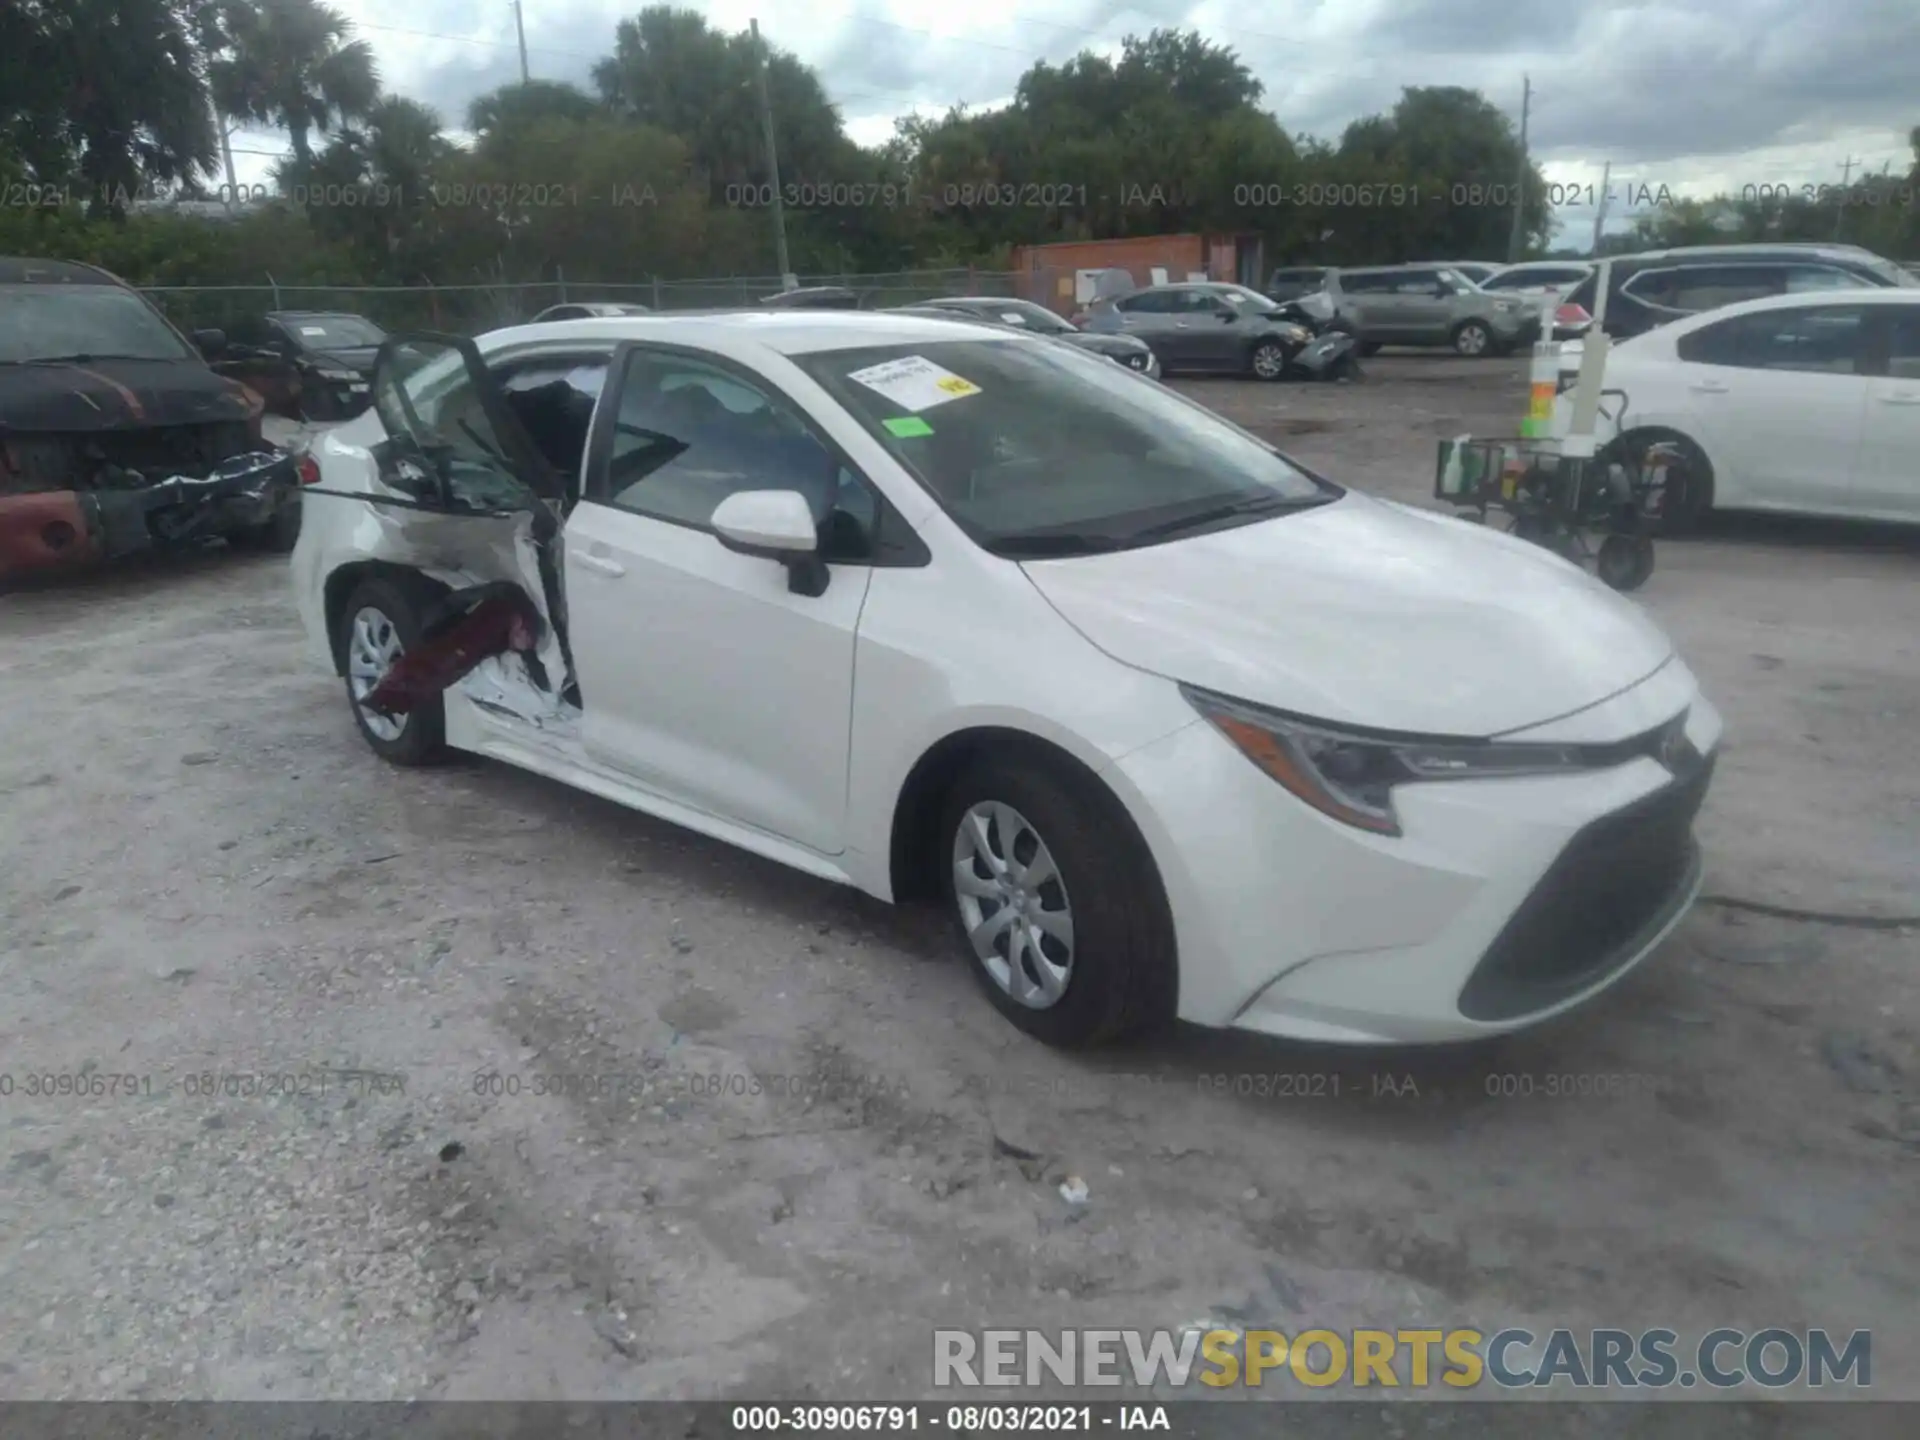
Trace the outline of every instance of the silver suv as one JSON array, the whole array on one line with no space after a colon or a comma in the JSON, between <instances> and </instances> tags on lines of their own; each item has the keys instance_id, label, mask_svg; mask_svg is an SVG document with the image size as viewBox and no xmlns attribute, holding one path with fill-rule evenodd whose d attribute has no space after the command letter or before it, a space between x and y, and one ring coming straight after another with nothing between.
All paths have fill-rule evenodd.
<instances>
[{"instance_id":1,"label":"silver suv","mask_svg":"<svg viewBox=\"0 0 1920 1440\"><path fill-rule=\"evenodd\" d=\"M1447 346L1464 356L1500 355L1540 338L1541 308L1539 302L1483 290L1450 266L1407 266L1341 269L1329 275L1325 289L1334 300L1338 317L1360 338L1363 353L1371 353L1384 345Z\"/></svg>"}]
</instances>

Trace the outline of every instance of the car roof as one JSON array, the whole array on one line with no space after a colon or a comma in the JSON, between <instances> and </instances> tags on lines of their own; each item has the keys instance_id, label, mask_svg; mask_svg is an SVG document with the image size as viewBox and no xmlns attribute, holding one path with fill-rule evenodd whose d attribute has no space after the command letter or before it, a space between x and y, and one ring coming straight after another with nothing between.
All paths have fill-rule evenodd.
<instances>
[{"instance_id":1,"label":"car roof","mask_svg":"<svg viewBox=\"0 0 1920 1440\"><path fill-rule=\"evenodd\" d=\"M1859 247L1802 242L1782 242L1777 243L1676 247L1650 250L1606 258L1638 264L1653 262L1684 262L1695 259L1705 262L1729 262L1750 261L1756 263L1797 259L1823 259L1856 264L1867 259L1880 259L1874 253Z\"/></svg>"},{"instance_id":2,"label":"car roof","mask_svg":"<svg viewBox=\"0 0 1920 1440\"><path fill-rule=\"evenodd\" d=\"M788 356L864 347L946 342L968 338L1003 340L1015 333L1006 327L885 311L772 309L682 312L551 321L505 328L478 337L483 351L525 340L609 339L724 346L746 342Z\"/></svg>"},{"instance_id":3,"label":"car roof","mask_svg":"<svg viewBox=\"0 0 1920 1440\"><path fill-rule=\"evenodd\" d=\"M368 319L363 315L353 312L337 310L283 310L265 312L268 319L299 320L308 320L334 318Z\"/></svg>"},{"instance_id":4,"label":"car roof","mask_svg":"<svg viewBox=\"0 0 1920 1440\"><path fill-rule=\"evenodd\" d=\"M1590 270L1595 267L1596 261L1570 258L1569 259L1549 260L1545 259L1523 262L1497 267L1496 272L1501 274L1537 268L1577 268Z\"/></svg>"},{"instance_id":5,"label":"car roof","mask_svg":"<svg viewBox=\"0 0 1920 1440\"><path fill-rule=\"evenodd\" d=\"M82 262L26 257L0 257L0 284L102 284L131 289L125 282L102 268Z\"/></svg>"}]
</instances>

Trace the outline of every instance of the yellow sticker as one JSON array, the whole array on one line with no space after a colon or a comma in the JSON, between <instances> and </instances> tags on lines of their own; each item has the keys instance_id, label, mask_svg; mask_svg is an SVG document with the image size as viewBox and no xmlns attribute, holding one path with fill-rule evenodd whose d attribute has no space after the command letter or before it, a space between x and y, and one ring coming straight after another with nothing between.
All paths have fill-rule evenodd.
<instances>
[{"instance_id":1,"label":"yellow sticker","mask_svg":"<svg viewBox=\"0 0 1920 1440\"><path fill-rule=\"evenodd\" d=\"M979 387L957 375L935 381L938 389L951 395L958 397L979 393Z\"/></svg>"}]
</instances>

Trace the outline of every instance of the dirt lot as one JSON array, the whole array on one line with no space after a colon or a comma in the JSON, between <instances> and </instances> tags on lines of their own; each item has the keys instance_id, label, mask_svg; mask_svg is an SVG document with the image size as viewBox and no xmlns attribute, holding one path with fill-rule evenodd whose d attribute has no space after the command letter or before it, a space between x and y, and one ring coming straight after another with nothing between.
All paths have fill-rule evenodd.
<instances>
[{"instance_id":1,"label":"dirt lot","mask_svg":"<svg viewBox=\"0 0 1920 1440\"><path fill-rule=\"evenodd\" d=\"M1028 1043L979 999L937 916L895 912L546 781L485 763L409 773L381 766L358 739L336 681L303 666L282 563L216 552L0 597L0 788L6 818L0 904L0 1397L905 1397L930 1393L932 1326L1179 1326L1208 1315L1244 1324L1351 1326L1872 1328L1876 1393L1920 1398L1913 1320L1920 1310L1920 931L1838 921L1920 914L1920 541L1809 525L1742 525L1662 550L1645 596L1728 716L1729 745L1703 820L1711 895L1829 917L1789 919L1710 902L1629 982L1566 1022L1490 1048L1432 1054L1330 1052L1202 1033L1089 1061ZM1384 356L1359 387L1197 383L1188 388L1337 477L1404 499L1425 496L1437 437L1512 424L1525 403L1517 364ZM1272 1098L1270 1076L1329 1075L1318 1098ZM31 1076L81 1076L79 1094L29 1095ZM556 1075L603 1077L585 1093L534 1093ZM1553 1076L1606 1092L1547 1099ZM1076 1210L1057 1191L1072 1174L1092 1192Z\"/></svg>"}]
</instances>

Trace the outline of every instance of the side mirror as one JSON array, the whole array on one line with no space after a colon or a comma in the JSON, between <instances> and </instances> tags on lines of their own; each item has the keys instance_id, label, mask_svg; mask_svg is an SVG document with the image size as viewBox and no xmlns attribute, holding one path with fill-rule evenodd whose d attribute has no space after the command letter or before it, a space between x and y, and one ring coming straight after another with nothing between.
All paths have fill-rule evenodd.
<instances>
[{"instance_id":1,"label":"side mirror","mask_svg":"<svg viewBox=\"0 0 1920 1440\"><path fill-rule=\"evenodd\" d=\"M818 528L810 505L798 490L760 490L736 492L717 505L710 519L720 544L736 553L779 561L788 567L790 592L811 597L824 593L830 573L819 555Z\"/></svg>"},{"instance_id":2,"label":"side mirror","mask_svg":"<svg viewBox=\"0 0 1920 1440\"><path fill-rule=\"evenodd\" d=\"M215 328L195 330L192 334L192 341L204 358L213 359L223 354L228 346L225 331Z\"/></svg>"}]
</instances>

